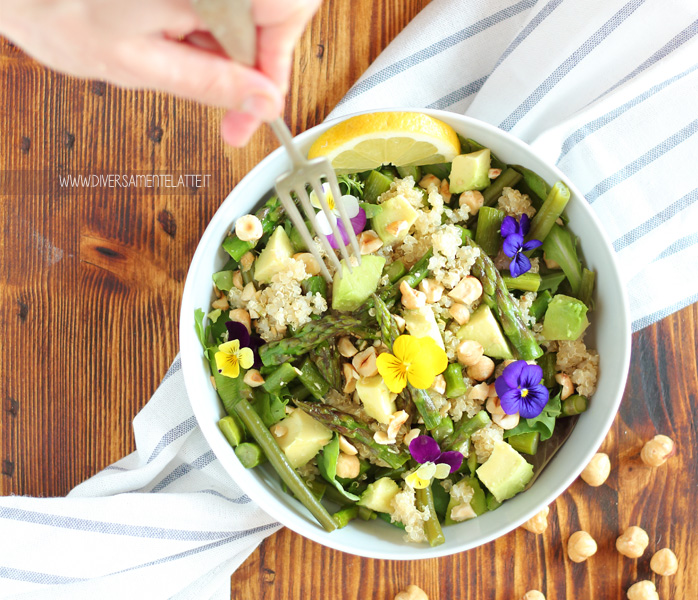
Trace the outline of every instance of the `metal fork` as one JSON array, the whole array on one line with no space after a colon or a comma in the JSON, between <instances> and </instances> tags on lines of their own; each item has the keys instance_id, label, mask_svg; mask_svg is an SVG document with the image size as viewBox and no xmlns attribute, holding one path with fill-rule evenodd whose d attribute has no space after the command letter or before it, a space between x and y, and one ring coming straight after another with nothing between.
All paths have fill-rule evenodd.
<instances>
[{"instance_id":1,"label":"metal fork","mask_svg":"<svg viewBox=\"0 0 698 600\"><path fill-rule=\"evenodd\" d=\"M326 236L319 231L315 212L310 202L306 186L310 186L317 196L327 221L331 224L332 232L349 271L352 272L352 263L322 187L322 179L326 180L348 237L358 264L361 264L361 252L351 222L341 201L341 193L335 173L328 159L321 157L310 160L303 157L293 142L289 129L280 117L269 123L270 127L289 154L293 165L292 169L277 178L275 186L281 202L294 225L298 230L306 245L319 264L323 275L328 282L331 280L330 274L292 197L294 192L330 260L341 274L341 265Z\"/></svg>"},{"instance_id":2,"label":"metal fork","mask_svg":"<svg viewBox=\"0 0 698 600\"><path fill-rule=\"evenodd\" d=\"M291 170L276 179L276 188L280 201L318 264L325 279L330 282L331 276L292 197L294 192L333 266L341 273L341 265L326 236L318 231L315 211L311 204L307 190L308 186L314 191L320 202L321 208L332 228L332 232L349 271L352 272L352 263L322 187L323 178L328 184L345 230L349 238L358 265L362 262L357 238L341 200L341 194L336 176L329 160L325 158L305 159L294 145L289 129L280 117L268 124L288 153L293 165ZM254 66L256 57L256 28L252 18L249 0L192 0L192 4L198 15L209 28L211 33L230 57L247 66Z\"/></svg>"}]
</instances>

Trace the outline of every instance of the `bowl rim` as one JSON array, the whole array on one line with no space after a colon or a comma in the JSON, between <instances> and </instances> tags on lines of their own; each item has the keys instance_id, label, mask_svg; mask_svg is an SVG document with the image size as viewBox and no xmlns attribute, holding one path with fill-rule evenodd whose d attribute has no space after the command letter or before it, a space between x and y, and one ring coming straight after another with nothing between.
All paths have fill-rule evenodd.
<instances>
[{"instance_id":1,"label":"bowl rim","mask_svg":"<svg viewBox=\"0 0 698 600\"><path fill-rule=\"evenodd\" d=\"M230 212L229 206L253 180L263 174L270 164L282 159L283 148L277 148L258 163L231 191L216 211L199 241L188 271L181 302L179 334L181 361L186 391L195 416L204 436L221 464L235 482L266 512L297 533L327 547L363 557L396 560L415 560L447 556L481 546L505 535L519 526L557 498L577 479L587 462L580 463L546 492L536 509L527 510L494 533L483 536L474 544L465 539L456 549L446 545L434 548L424 544L405 545L411 549L408 555L386 556L384 552L362 547L357 548L336 538L315 523L309 524L308 519L279 500L276 493L236 461L223 461L216 449L223 449L227 443L221 435L216 423L203 418L203 407L193 400L197 395L196 372L204 365L202 356L197 362L187 350L194 307L190 300L197 266L212 249L214 229L222 216ZM385 109L366 110L327 120L295 136L295 142L302 144L312 137L316 137L335 124L361 114L398 111L423 113L438 118L459 120L463 127L472 124L504 139L503 143L510 144L536 157L552 171L558 179L565 182L583 207L605 245L611 260L605 266L615 281L619 282L620 298L614 298L614 303L620 302L623 319L618 324L618 336L621 341L621 373L612 389L612 408L591 441L586 454L589 458L598 450L614 421L622 400L630 363L631 339L629 302L615 253L600 220L585 199L581 192L558 167L547 160L536 150L511 134L483 121L453 112L413 107L398 107Z\"/></svg>"}]
</instances>

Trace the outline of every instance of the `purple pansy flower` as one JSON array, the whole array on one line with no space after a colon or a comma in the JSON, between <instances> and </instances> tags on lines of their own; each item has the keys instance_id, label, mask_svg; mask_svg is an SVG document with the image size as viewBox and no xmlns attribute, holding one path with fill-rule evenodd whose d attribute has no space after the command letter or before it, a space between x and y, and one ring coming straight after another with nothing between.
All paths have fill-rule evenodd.
<instances>
[{"instance_id":1,"label":"purple pansy flower","mask_svg":"<svg viewBox=\"0 0 698 600\"><path fill-rule=\"evenodd\" d=\"M530 365L525 361L519 360L506 367L502 373L495 381L495 389L500 399L501 407L507 414L514 414L519 413L521 417L529 419L539 416L550 399L548 390L541 382L543 378L543 372L541 367L537 365Z\"/></svg>"},{"instance_id":2,"label":"purple pansy flower","mask_svg":"<svg viewBox=\"0 0 698 600\"><path fill-rule=\"evenodd\" d=\"M503 238L503 250L504 254L512 259L509 267L512 277L517 277L529 271L531 267L530 259L523 252L535 249L542 245L542 242L534 239L524 242L524 239L530 228L530 218L524 213L518 222L513 217L509 216L504 218L500 231Z\"/></svg>"},{"instance_id":3,"label":"purple pansy flower","mask_svg":"<svg viewBox=\"0 0 698 600\"><path fill-rule=\"evenodd\" d=\"M252 367L257 369L261 367L262 363L257 349L264 343L260 336L255 335L251 335L246 326L242 323L234 321L227 321L225 325L228 332L228 341L237 339L240 343L240 348L248 347L252 350L254 357L254 362Z\"/></svg>"},{"instance_id":4,"label":"purple pansy flower","mask_svg":"<svg viewBox=\"0 0 698 600\"><path fill-rule=\"evenodd\" d=\"M418 463L423 463L432 462L436 464L445 464L449 465L451 474L456 471L462 466L463 456L459 451L453 451L441 452L438 442L431 437L426 435L420 435L411 441L409 445L409 450L412 456Z\"/></svg>"}]
</instances>

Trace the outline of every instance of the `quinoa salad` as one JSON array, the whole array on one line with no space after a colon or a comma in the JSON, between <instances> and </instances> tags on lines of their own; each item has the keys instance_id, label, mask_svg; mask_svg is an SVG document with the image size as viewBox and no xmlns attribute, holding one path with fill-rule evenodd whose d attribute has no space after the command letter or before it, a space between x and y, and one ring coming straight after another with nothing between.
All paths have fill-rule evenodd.
<instances>
[{"instance_id":1,"label":"quinoa salad","mask_svg":"<svg viewBox=\"0 0 698 600\"><path fill-rule=\"evenodd\" d=\"M354 257L337 272L316 236L314 240L332 279L329 283L275 196L266 200L254 214L239 217L222 245L230 259L213 277L215 299L207 310L197 310L195 325L211 370L211 380L228 414L218 424L243 466L251 468L268 462L280 477L284 489L304 505L326 530L342 528L355 518L372 522L374 527L399 527L406 542L439 545L449 533L448 525L476 518L529 488L545 464L538 457L555 443L556 428L571 428L576 416L585 411L596 389L600 356L583 341L593 309L594 272L584 267L565 211L571 193L562 181L550 184L525 167L506 164L476 141L459 136L460 152L451 162L418 166L389 166L338 176L342 197L333 198L328 185L322 188L332 211L342 202L360 243L361 261ZM341 220L324 217L314 191L309 200L318 209L316 226L335 248L350 242ZM331 226L337 224L343 240L334 239Z\"/></svg>"}]
</instances>

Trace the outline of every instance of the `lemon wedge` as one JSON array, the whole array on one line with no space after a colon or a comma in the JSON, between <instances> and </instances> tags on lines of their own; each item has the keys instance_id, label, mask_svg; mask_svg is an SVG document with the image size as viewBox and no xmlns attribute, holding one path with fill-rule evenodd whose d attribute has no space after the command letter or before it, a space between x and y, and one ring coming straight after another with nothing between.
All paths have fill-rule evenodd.
<instances>
[{"instance_id":1,"label":"lemon wedge","mask_svg":"<svg viewBox=\"0 0 698 600\"><path fill-rule=\"evenodd\" d=\"M330 128L315 141L308 154L308 159L324 156L329 158L334 169L339 173L351 173L375 169L384 164L392 164L396 166L414 166L450 162L460 153L460 143L457 135L453 128L441 121L425 114L412 112L379 112L355 116Z\"/></svg>"}]
</instances>

